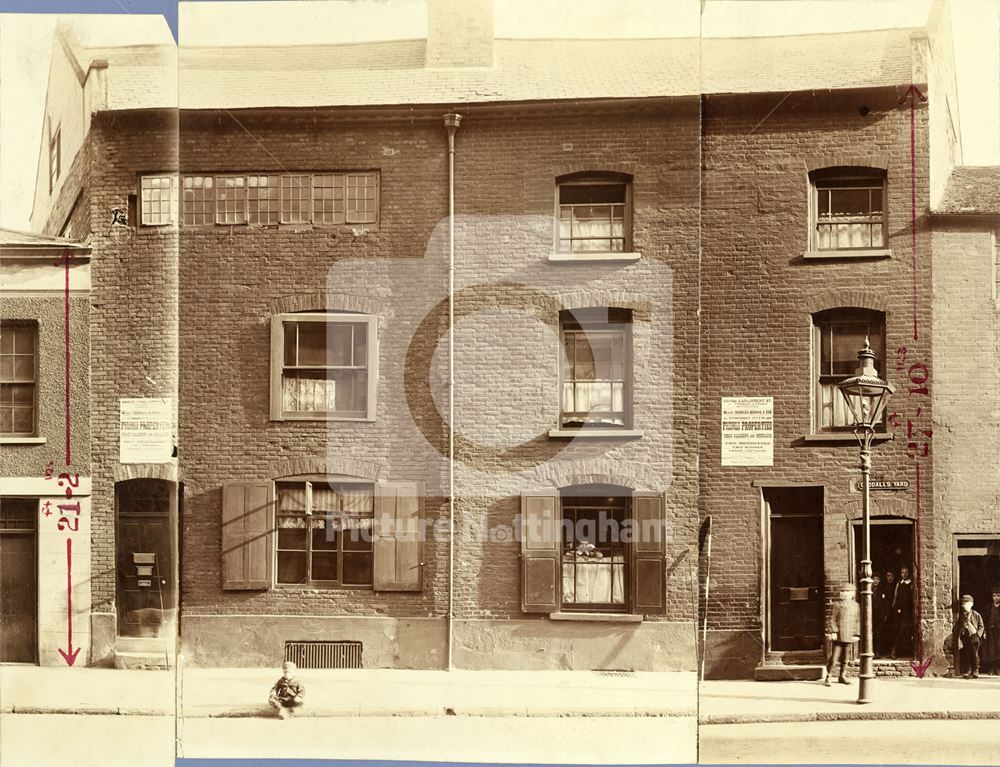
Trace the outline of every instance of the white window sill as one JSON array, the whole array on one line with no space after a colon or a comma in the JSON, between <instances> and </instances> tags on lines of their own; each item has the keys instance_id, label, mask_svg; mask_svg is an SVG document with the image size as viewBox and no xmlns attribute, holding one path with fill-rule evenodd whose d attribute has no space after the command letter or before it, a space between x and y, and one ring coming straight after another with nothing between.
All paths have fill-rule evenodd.
<instances>
[{"instance_id":1,"label":"white window sill","mask_svg":"<svg viewBox=\"0 0 1000 767\"><path fill-rule=\"evenodd\" d=\"M45 444L48 438L44 437L16 436L8 436L6 437L0 437L0 444L17 444L34 445Z\"/></svg>"},{"instance_id":2,"label":"white window sill","mask_svg":"<svg viewBox=\"0 0 1000 767\"><path fill-rule=\"evenodd\" d=\"M803 442L808 443L848 443L857 444L857 437L851 432L831 432L827 433L808 434L803 436ZM894 440L894 434L886 432L876 432L873 436L873 441L880 442Z\"/></svg>"},{"instance_id":3,"label":"white window sill","mask_svg":"<svg viewBox=\"0 0 1000 767\"><path fill-rule=\"evenodd\" d=\"M644 437L642 430L622 429L561 429L555 428L549 430L548 435L551 438L566 438L571 439L575 438L596 439L635 439Z\"/></svg>"},{"instance_id":4,"label":"white window sill","mask_svg":"<svg viewBox=\"0 0 1000 767\"><path fill-rule=\"evenodd\" d=\"M567 252L554 252L549 255L548 260L552 262L634 262L641 260L641 253L635 252L613 252L591 253Z\"/></svg>"},{"instance_id":5,"label":"white window sill","mask_svg":"<svg viewBox=\"0 0 1000 767\"><path fill-rule=\"evenodd\" d=\"M643 622L643 616L635 614L611 613L569 612L554 612L549 615L551 620L564 621L589 622L618 623L639 623Z\"/></svg>"},{"instance_id":6,"label":"white window sill","mask_svg":"<svg viewBox=\"0 0 1000 767\"><path fill-rule=\"evenodd\" d=\"M323 417L308 415L298 416L285 415L278 417L270 418L271 422L280 423L309 422L353 422L358 423L375 422L376 418L372 417L353 418L349 417Z\"/></svg>"},{"instance_id":7,"label":"white window sill","mask_svg":"<svg viewBox=\"0 0 1000 767\"><path fill-rule=\"evenodd\" d=\"M892 258L892 253L891 249L852 249L850 250L813 250L807 251L803 254L803 258L807 260L834 259L871 258Z\"/></svg>"}]
</instances>

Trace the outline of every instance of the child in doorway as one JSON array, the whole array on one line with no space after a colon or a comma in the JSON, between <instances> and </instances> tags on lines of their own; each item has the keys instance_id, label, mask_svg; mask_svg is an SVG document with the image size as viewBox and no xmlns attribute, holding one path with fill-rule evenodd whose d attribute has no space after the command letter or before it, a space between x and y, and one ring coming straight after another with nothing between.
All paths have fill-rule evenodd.
<instances>
[{"instance_id":1,"label":"child in doorway","mask_svg":"<svg viewBox=\"0 0 1000 767\"><path fill-rule=\"evenodd\" d=\"M963 595L961 599L961 608L953 629L953 653L955 657L955 666L956 675L964 668L964 678L978 678L980 668L979 652L981 639L985 631L984 621L980 613L972 609L974 602L973 597L969 595Z\"/></svg>"},{"instance_id":2,"label":"child in doorway","mask_svg":"<svg viewBox=\"0 0 1000 767\"><path fill-rule=\"evenodd\" d=\"M282 665L282 675L272 688L269 697L269 704L277 711L278 717L284 719L294 714L295 710L303 705L305 690L304 685L295 676L296 666L293 662L287 661Z\"/></svg>"},{"instance_id":3,"label":"child in doorway","mask_svg":"<svg viewBox=\"0 0 1000 767\"><path fill-rule=\"evenodd\" d=\"M983 669L984 673L989 672L995 675L1000 674L1000 584L993 588L991 596L991 602L986 625L986 645L984 655L985 665Z\"/></svg>"},{"instance_id":4,"label":"child in doorway","mask_svg":"<svg viewBox=\"0 0 1000 767\"><path fill-rule=\"evenodd\" d=\"M827 634L831 641L831 650L824 680L825 686L830 686L834 666L839 662L840 666L838 682L842 684L850 684L845 675L849 648L859 637L860 623L860 609L854 597L854 585L845 582L841 587L828 623Z\"/></svg>"}]
</instances>

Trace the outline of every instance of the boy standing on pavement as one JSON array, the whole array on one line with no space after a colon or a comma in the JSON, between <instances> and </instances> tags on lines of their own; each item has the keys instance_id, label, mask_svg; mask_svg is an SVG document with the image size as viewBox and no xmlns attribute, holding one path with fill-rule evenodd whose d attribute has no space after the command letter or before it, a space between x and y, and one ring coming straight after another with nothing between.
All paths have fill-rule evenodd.
<instances>
[{"instance_id":1,"label":"boy standing on pavement","mask_svg":"<svg viewBox=\"0 0 1000 767\"><path fill-rule=\"evenodd\" d=\"M985 630L983 618L978 612L972 609L974 601L971 595L963 595L961 599L961 609L953 629L953 649L957 653L956 662L956 672L961 667L965 669L964 678L979 678L979 652L980 642Z\"/></svg>"},{"instance_id":2,"label":"boy standing on pavement","mask_svg":"<svg viewBox=\"0 0 1000 767\"><path fill-rule=\"evenodd\" d=\"M286 661L282 667L282 675L272 688L269 697L269 703L277 712L279 717L283 719L287 718L293 714L296 708L301 707L304 701L305 687L295 676L296 667L294 663Z\"/></svg>"},{"instance_id":3,"label":"boy standing on pavement","mask_svg":"<svg viewBox=\"0 0 1000 767\"><path fill-rule=\"evenodd\" d=\"M839 659L840 667L838 682L842 684L850 684L845 675L849 647L859 638L860 618L860 609L854 597L854 585L845 582L841 588L828 623L827 634L831 641L831 651L824 680L825 686L830 686L833 669Z\"/></svg>"}]
</instances>

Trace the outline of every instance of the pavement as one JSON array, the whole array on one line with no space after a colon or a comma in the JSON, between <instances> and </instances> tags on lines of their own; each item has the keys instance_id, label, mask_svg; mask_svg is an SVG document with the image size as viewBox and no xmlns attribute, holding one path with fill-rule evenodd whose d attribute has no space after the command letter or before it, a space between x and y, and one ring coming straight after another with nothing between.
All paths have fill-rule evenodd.
<instances>
[{"instance_id":1,"label":"pavement","mask_svg":"<svg viewBox=\"0 0 1000 767\"><path fill-rule=\"evenodd\" d=\"M306 704L296 717L397 717L484 716L511 717L696 717L697 708L697 678L695 672L503 671L424 671L365 669L361 670L299 670L298 677L306 685ZM276 669L221 669L185 668L183 672L136 670L0 666L0 714L110 714L193 718L274 716L266 703L269 690L281 673Z\"/></svg>"},{"instance_id":2,"label":"pavement","mask_svg":"<svg viewBox=\"0 0 1000 767\"><path fill-rule=\"evenodd\" d=\"M706 681L701 683L699 697L699 723L703 725L868 720L941 720L1000 719L1000 676L982 676L977 679L926 677L921 679L913 677L875 679L871 703L857 704L858 679L850 676L850 685L833 684L828 688L820 681Z\"/></svg>"}]
</instances>

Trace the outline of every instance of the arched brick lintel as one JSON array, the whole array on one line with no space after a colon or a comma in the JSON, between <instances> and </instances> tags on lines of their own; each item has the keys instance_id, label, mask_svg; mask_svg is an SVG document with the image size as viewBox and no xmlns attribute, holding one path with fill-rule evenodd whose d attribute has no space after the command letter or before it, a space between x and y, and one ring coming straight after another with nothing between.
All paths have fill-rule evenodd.
<instances>
[{"instance_id":1,"label":"arched brick lintel","mask_svg":"<svg viewBox=\"0 0 1000 767\"><path fill-rule=\"evenodd\" d=\"M331 474L350 476L374 481L379 479L382 469L382 465L371 462L345 458L328 458L306 457L273 462L268 467L270 478L276 479L284 477L308 474L320 475Z\"/></svg>"},{"instance_id":2,"label":"arched brick lintel","mask_svg":"<svg viewBox=\"0 0 1000 767\"><path fill-rule=\"evenodd\" d=\"M828 291L817 295L810 298L807 304L808 313L812 314L829 309L855 307L888 313L888 302L886 297L876 292L859 288Z\"/></svg>"},{"instance_id":3,"label":"arched brick lintel","mask_svg":"<svg viewBox=\"0 0 1000 767\"><path fill-rule=\"evenodd\" d=\"M272 314L280 314L307 311L336 311L355 312L365 314L379 314L379 300L370 297L336 292L312 292L283 296L272 300L269 305Z\"/></svg>"},{"instance_id":4,"label":"arched brick lintel","mask_svg":"<svg viewBox=\"0 0 1000 767\"><path fill-rule=\"evenodd\" d=\"M178 480L178 468L175 462L161 463L115 464L113 468L113 474L115 483L136 479L158 479L175 482Z\"/></svg>"},{"instance_id":5,"label":"arched brick lintel","mask_svg":"<svg viewBox=\"0 0 1000 767\"><path fill-rule=\"evenodd\" d=\"M868 155L838 154L830 154L805 158L805 168L808 173L821 170L849 167L869 168L887 171L889 166L889 159L887 155L876 154Z\"/></svg>"}]
</instances>

